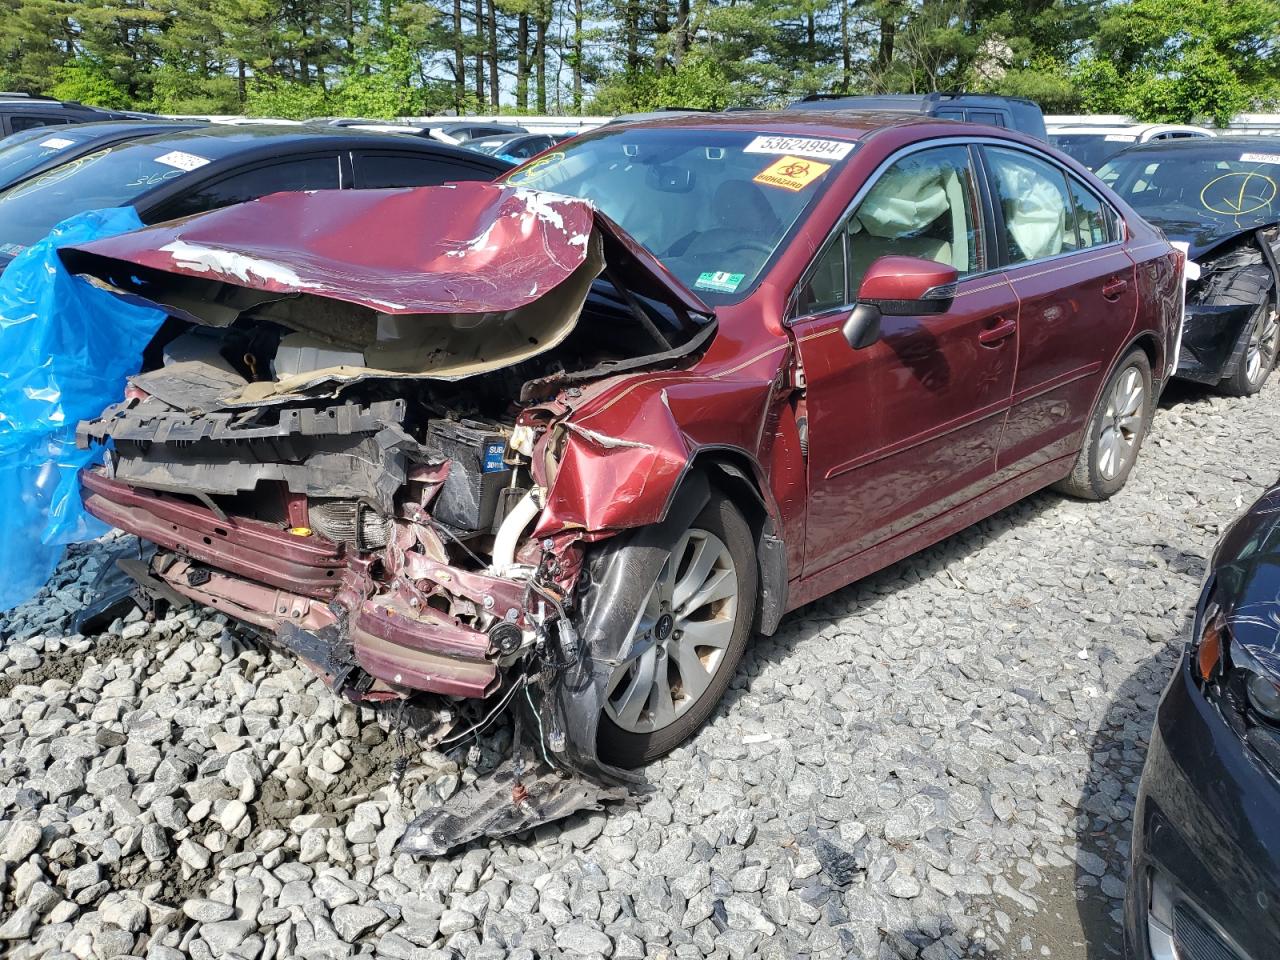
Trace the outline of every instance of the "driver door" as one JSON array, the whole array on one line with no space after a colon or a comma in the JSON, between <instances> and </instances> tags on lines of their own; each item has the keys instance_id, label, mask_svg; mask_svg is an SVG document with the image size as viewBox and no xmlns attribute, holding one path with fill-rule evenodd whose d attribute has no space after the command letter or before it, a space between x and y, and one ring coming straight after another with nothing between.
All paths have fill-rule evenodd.
<instances>
[{"instance_id":1,"label":"driver door","mask_svg":"<svg viewBox=\"0 0 1280 960\"><path fill-rule=\"evenodd\" d=\"M985 209L970 148L957 144L913 150L886 168L812 264L799 291L798 315L790 325L803 370L808 436L809 503L803 576L810 577L849 561L848 580L888 563L884 550L901 555L922 546L910 536L912 530L975 497L993 484L996 456L1011 397L1017 358L1017 298L990 258ZM894 254L920 257L954 265L960 274L957 296L947 312L930 316L883 317L880 340L861 350L852 349L841 334L865 269L878 257Z\"/></svg>"}]
</instances>

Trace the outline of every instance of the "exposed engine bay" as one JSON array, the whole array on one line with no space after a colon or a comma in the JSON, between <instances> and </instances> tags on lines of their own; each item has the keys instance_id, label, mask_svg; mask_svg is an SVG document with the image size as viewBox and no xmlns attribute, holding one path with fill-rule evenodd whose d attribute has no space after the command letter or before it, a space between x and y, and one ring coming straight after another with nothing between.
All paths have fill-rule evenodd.
<instances>
[{"instance_id":1,"label":"exposed engine bay","mask_svg":"<svg viewBox=\"0 0 1280 960\"><path fill-rule=\"evenodd\" d=\"M533 744L514 758L519 813L498 818L507 833L617 796L626 774L598 760L593 742L573 742L575 726L564 717L561 674L582 659L578 612L591 586L582 575L586 544L613 533L550 525L542 514L570 436L575 403L591 383L626 370L683 363L710 340L715 320L678 301L637 268L632 254L598 228L587 203L466 183L476 189L475 218L463 237L434 238L436 262L458 251L454 288L436 272L427 287L371 292L348 276L333 282L333 263L297 264L219 247L197 228L235 215L237 207L64 252L69 267L122 298L161 305L169 315L122 400L77 429L80 445L109 445L104 467L83 477L85 506L92 514L157 546L154 555L126 571L152 599L205 604L233 616L308 662L335 691L358 701L477 697L495 712L515 702ZM436 816L432 827L405 835L408 850L442 853L472 828ZM587 775L594 787L569 790L545 769L525 785L520 772L540 759L555 770ZM497 262L487 246L502 229L517 234ZM294 194L246 205L279 202L284 221ZM500 826L477 806L491 836Z\"/></svg>"}]
</instances>

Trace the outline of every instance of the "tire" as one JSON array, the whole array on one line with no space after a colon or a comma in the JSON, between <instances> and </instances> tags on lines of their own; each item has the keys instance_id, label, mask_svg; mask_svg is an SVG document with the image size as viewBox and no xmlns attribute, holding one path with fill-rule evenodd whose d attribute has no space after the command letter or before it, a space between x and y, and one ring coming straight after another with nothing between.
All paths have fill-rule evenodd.
<instances>
[{"instance_id":1,"label":"tire","mask_svg":"<svg viewBox=\"0 0 1280 960\"><path fill-rule=\"evenodd\" d=\"M1277 321L1275 296L1264 292L1257 308L1250 318L1241 334L1240 341L1232 355L1232 367L1230 373L1217 386L1222 394L1239 397L1252 396L1262 389L1275 366L1280 345L1280 325Z\"/></svg>"},{"instance_id":2,"label":"tire","mask_svg":"<svg viewBox=\"0 0 1280 960\"><path fill-rule=\"evenodd\" d=\"M1081 499L1100 501L1110 498L1123 487L1136 460L1150 423L1154 407L1153 383L1149 359L1141 347L1135 347L1125 355L1108 379L1087 424L1084 444L1069 476L1054 485L1054 489ZM1130 387L1140 384L1141 392L1133 403Z\"/></svg>"},{"instance_id":3,"label":"tire","mask_svg":"<svg viewBox=\"0 0 1280 960\"><path fill-rule=\"evenodd\" d=\"M709 501L690 526L669 547L676 561L668 560L656 584L631 584L642 613L636 629L646 640L635 643L641 652L618 666L609 680L597 741L598 754L605 762L628 769L643 765L665 755L692 737L718 704L736 671L753 624L759 576L751 528L729 499L713 489ZM689 673L690 683L701 688L693 695L685 695L686 680L682 664L696 661L706 675ZM698 606L699 595L717 596L732 584L733 595ZM665 717L660 680L666 682L671 713ZM702 560L714 553L706 577L697 583ZM714 645L699 645L696 639L715 640Z\"/></svg>"}]
</instances>

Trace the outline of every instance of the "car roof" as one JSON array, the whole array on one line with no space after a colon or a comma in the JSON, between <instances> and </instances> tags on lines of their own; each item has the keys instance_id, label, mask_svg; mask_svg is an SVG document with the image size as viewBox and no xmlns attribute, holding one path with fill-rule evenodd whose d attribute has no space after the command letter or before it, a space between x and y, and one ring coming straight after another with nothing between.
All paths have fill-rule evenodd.
<instances>
[{"instance_id":1,"label":"car roof","mask_svg":"<svg viewBox=\"0 0 1280 960\"><path fill-rule=\"evenodd\" d=\"M625 128L698 128L735 130L783 135L822 136L853 141L858 140L879 129L912 125L947 126L959 125L958 121L925 116L919 113L897 113L889 111L844 109L840 110L823 109L805 110L796 108L783 111L729 111L716 113L696 112L683 113L671 112L627 123ZM618 129L610 124L599 129Z\"/></svg>"},{"instance_id":2,"label":"car roof","mask_svg":"<svg viewBox=\"0 0 1280 960\"><path fill-rule=\"evenodd\" d=\"M1083 123L1079 124L1055 124L1049 127L1050 135L1096 134L1133 135L1137 136L1155 130L1178 130L1206 131L1206 128L1188 124L1138 123L1131 124Z\"/></svg>"},{"instance_id":3,"label":"car roof","mask_svg":"<svg viewBox=\"0 0 1280 960\"><path fill-rule=\"evenodd\" d=\"M133 143L143 144L166 143L212 160L258 153L272 155L283 147L322 150L328 149L347 150L364 146L383 147L451 155L473 161L477 154L447 144L396 134L342 127L257 124L253 125L212 125L167 132L141 138Z\"/></svg>"},{"instance_id":4,"label":"car roof","mask_svg":"<svg viewBox=\"0 0 1280 960\"><path fill-rule=\"evenodd\" d=\"M178 131L203 128L206 124L199 121L184 120L146 119L126 119L122 120L103 120L76 124L33 128L44 132L44 136L74 136L81 142L90 139L101 138L106 139L118 136L127 136L131 134L145 135L150 131L153 135L166 131ZM5 142L0 139L0 147Z\"/></svg>"},{"instance_id":5,"label":"car roof","mask_svg":"<svg viewBox=\"0 0 1280 960\"><path fill-rule=\"evenodd\" d=\"M1261 136L1254 137L1234 136L1203 137L1155 141L1137 144L1127 147L1111 159L1141 153L1156 153L1165 154L1177 151L1183 154L1189 154L1198 151L1209 154L1220 155L1250 151L1262 152L1280 155L1280 138Z\"/></svg>"}]
</instances>

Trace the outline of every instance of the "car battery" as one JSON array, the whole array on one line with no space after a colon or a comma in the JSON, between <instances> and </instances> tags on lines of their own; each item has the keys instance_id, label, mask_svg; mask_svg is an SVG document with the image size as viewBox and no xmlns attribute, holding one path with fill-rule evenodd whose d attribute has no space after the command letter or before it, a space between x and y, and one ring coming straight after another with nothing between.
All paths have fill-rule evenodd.
<instances>
[{"instance_id":1,"label":"car battery","mask_svg":"<svg viewBox=\"0 0 1280 960\"><path fill-rule=\"evenodd\" d=\"M501 490L511 482L511 470L504 461L504 454L510 430L495 423L468 419L432 419L426 425L426 446L429 451L450 462L449 473L443 486L432 505L432 517L457 530L469 532L489 532L493 526Z\"/></svg>"}]
</instances>

